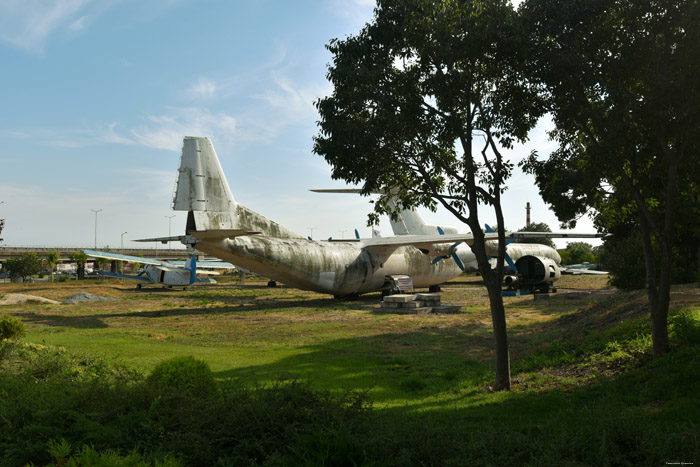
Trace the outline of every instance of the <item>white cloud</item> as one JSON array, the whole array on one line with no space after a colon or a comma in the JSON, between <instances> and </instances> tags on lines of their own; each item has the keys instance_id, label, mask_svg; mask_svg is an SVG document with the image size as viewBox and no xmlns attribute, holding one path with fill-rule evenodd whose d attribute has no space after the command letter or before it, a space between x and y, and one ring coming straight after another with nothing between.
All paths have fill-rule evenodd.
<instances>
[{"instance_id":1,"label":"white cloud","mask_svg":"<svg viewBox=\"0 0 700 467\"><path fill-rule=\"evenodd\" d=\"M222 113L213 113L207 110L192 108L170 108L170 114L157 116L151 115L145 117L145 123L137 128L129 130L127 135L120 135L116 133L114 124L110 126L110 131L105 134L105 141L114 142L122 144L136 144L152 148L180 151L183 136L209 136L216 139L232 140L236 132L237 123L235 117Z\"/></svg>"},{"instance_id":2,"label":"white cloud","mask_svg":"<svg viewBox=\"0 0 700 467\"><path fill-rule=\"evenodd\" d=\"M87 15L83 15L78 19L70 24L68 27L68 29L74 32L78 32L83 30L85 29L88 16Z\"/></svg>"},{"instance_id":3,"label":"white cloud","mask_svg":"<svg viewBox=\"0 0 700 467\"><path fill-rule=\"evenodd\" d=\"M318 96L328 92L329 84L322 86L318 85L305 87L294 83L286 77L275 73L273 77L275 88L269 89L262 93L250 96L264 101L273 109L298 118L306 118L315 116L316 112L313 102Z\"/></svg>"},{"instance_id":4,"label":"white cloud","mask_svg":"<svg viewBox=\"0 0 700 467\"><path fill-rule=\"evenodd\" d=\"M373 18L373 13L376 2L373 0L332 0L328 5L328 10L333 14L347 21L352 34L356 33L368 22Z\"/></svg>"},{"instance_id":5,"label":"white cloud","mask_svg":"<svg viewBox=\"0 0 700 467\"><path fill-rule=\"evenodd\" d=\"M93 0L6 0L0 3L0 40L26 50L34 52L41 52L49 36L61 28L69 28L75 31L80 29L84 26L85 16L80 14Z\"/></svg>"},{"instance_id":6,"label":"white cloud","mask_svg":"<svg viewBox=\"0 0 700 467\"><path fill-rule=\"evenodd\" d=\"M215 81L205 78L199 78L198 82L189 88L187 92L191 97L196 98L202 97L206 98L210 98L214 96L219 88L219 87Z\"/></svg>"}]
</instances>

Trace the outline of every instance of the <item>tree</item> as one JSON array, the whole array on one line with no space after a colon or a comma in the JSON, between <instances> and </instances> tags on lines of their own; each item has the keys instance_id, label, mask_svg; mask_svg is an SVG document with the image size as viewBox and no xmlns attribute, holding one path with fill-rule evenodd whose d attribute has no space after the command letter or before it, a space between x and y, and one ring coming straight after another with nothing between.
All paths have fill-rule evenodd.
<instances>
[{"instance_id":1,"label":"tree","mask_svg":"<svg viewBox=\"0 0 700 467\"><path fill-rule=\"evenodd\" d=\"M76 262L77 266L77 280L84 280L85 276L85 265L88 259L88 255L81 251L77 251L79 252L74 252L69 255L69 257L71 260Z\"/></svg>"},{"instance_id":2,"label":"tree","mask_svg":"<svg viewBox=\"0 0 700 467\"><path fill-rule=\"evenodd\" d=\"M673 245L679 190L697 183L700 140L700 88L697 84L700 73L700 5L698 0L671 0L664 2L653 0L526 0L520 10L535 41L532 72L546 85L548 99L556 128L552 134L560 146L545 162L532 155L525 168L535 174L542 195L561 219L571 223L593 206L604 219L635 213L645 259L646 285L652 324L653 353L657 357L668 351L668 323Z\"/></svg>"},{"instance_id":3,"label":"tree","mask_svg":"<svg viewBox=\"0 0 700 467\"><path fill-rule=\"evenodd\" d=\"M549 226L545 223L530 223L530 224L520 229L520 231L527 232L552 232ZM556 250L556 246L553 241L549 238L529 238L527 239L518 239L514 241L517 243L537 243L541 244L546 245Z\"/></svg>"},{"instance_id":4,"label":"tree","mask_svg":"<svg viewBox=\"0 0 700 467\"><path fill-rule=\"evenodd\" d=\"M379 214L421 205L434 209L440 204L471 229L474 239L471 245L488 291L494 331L497 389L510 389L510 373L505 315L501 291L505 247L504 232L499 231L499 253L496 269L492 270L487 257L477 208L480 203L492 205L498 225L504 225L500 198L513 165L503 158L501 147L509 148L515 140L523 141L539 117L537 94L524 83L517 67L525 58L521 53L523 42L513 9L507 0L460 1L424 0L393 1L379 0L373 20L357 35L342 40L333 39L327 47L334 56L327 75L334 87L333 94L316 102L320 117L320 133L315 137L314 151L332 165L332 178L362 185L363 194L391 189L394 209L386 196L376 202L370 223L376 222Z\"/></svg>"},{"instance_id":5,"label":"tree","mask_svg":"<svg viewBox=\"0 0 700 467\"><path fill-rule=\"evenodd\" d=\"M558 250L562 258L562 264L568 265L588 262L589 263L594 261L594 257L592 249L592 245L584 242L569 242L565 250Z\"/></svg>"},{"instance_id":6,"label":"tree","mask_svg":"<svg viewBox=\"0 0 700 467\"><path fill-rule=\"evenodd\" d=\"M47 262L50 269L50 281L53 282L54 280L54 269L59 260L60 256L58 252L54 250L48 252L47 257Z\"/></svg>"},{"instance_id":7,"label":"tree","mask_svg":"<svg viewBox=\"0 0 700 467\"><path fill-rule=\"evenodd\" d=\"M20 277L23 281L27 278L35 274L38 274L41 270L42 262L35 252L23 254L17 257L8 258L5 262L5 267L10 273L10 277Z\"/></svg>"}]
</instances>

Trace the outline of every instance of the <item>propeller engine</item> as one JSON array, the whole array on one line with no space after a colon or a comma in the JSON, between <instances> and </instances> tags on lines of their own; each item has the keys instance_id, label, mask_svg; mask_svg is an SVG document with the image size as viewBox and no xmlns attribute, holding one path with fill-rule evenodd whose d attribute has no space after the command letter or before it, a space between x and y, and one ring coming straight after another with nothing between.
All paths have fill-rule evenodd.
<instances>
[{"instance_id":1,"label":"propeller engine","mask_svg":"<svg viewBox=\"0 0 700 467\"><path fill-rule=\"evenodd\" d=\"M459 241L451 245L443 255L438 250L438 255L432 260L432 264L436 264L443 259L449 259L451 256L459 268L464 272L465 268L462 262L456 252L457 247L463 242ZM445 235L444 230L438 226L437 228L439 235Z\"/></svg>"}]
</instances>

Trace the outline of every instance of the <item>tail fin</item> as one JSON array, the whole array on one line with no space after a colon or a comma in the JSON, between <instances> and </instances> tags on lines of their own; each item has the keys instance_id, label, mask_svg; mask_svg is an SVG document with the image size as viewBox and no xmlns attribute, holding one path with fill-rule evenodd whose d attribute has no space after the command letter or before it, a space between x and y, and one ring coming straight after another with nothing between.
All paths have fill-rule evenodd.
<instances>
[{"instance_id":1,"label":"tail fin","mask_svg":"<svg viewBox=\"0 0 700 467\"><path fill-rule=\"evenodd\" d=\"M195 282L196 276L197 265L196 264L196 256L195 254L191 254L187 261L185 262L184 269L190 271L190 278L189 283L191 284Z\"/></svg>"},{"instance_id":2,"label":"tail fin","mask_svg":"<svg viewBox=\"0 0 700 467\"><path fill-rule=\"evenodd\" d=\"M173 210L189 211L187 226L187 232L226 230L244 230L261 232L269 236L291 238L300 238L300 236L286 229L274 222L236 202L234 199L213 145L207 137L185 137L184 139L179 171L173 203Z\"/></svg>"},{"instance_id":3,"label":"tail fin","mask_svg":"<svg viewBox=\"0 0 700 467\"><path fill-rule=\"evenodd\" d=\"M439 226L426 223L420 215L415 209L403 209L398 212L398 218L396 221L390 218L392 228L394 235L435 235L439 228L444 234L458 234L457 228L450 226ZM396 203L393 199L389 199L389 203L394 210L399 209Z\"/></svg>"}]
</instances>

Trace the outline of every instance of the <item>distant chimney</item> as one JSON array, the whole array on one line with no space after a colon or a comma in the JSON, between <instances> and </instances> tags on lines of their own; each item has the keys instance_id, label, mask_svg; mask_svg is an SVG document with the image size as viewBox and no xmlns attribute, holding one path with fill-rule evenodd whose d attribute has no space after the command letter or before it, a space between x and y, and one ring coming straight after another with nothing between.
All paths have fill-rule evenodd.
<instances>
[{"instance_id":1,"label":"distant chimney","mask_svg":"<svg viewBox=\"0 0 700 467\"><path fill-rule=\"evenodd\" d=\"M530 202L527 202L526 207L526 227L529 227L531 222L530 212L531 208Z\"/></svg>"}]
</instances>

